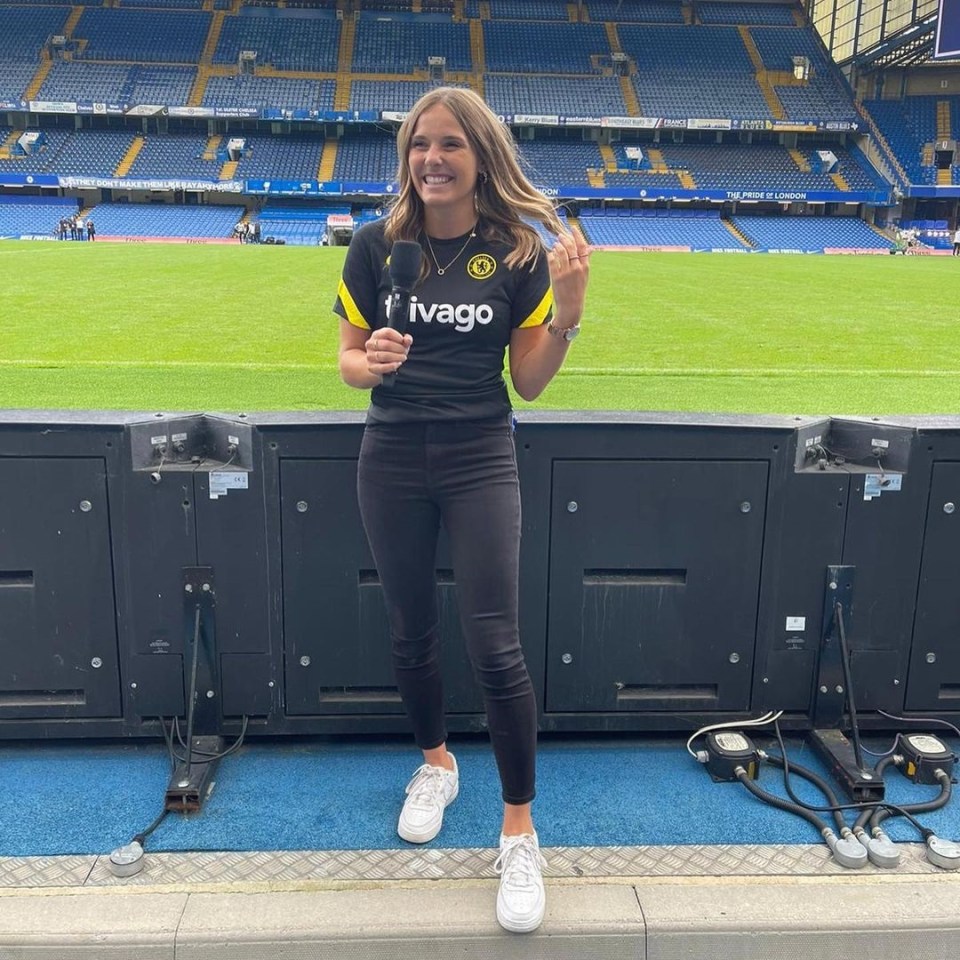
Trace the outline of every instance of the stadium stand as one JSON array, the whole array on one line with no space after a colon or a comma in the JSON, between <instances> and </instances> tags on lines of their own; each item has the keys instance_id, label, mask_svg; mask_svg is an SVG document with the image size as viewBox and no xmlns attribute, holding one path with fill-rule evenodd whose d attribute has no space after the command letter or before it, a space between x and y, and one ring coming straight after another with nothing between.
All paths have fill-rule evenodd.
<instances>
[{"instance_id":1,"label":"stadium stand","mask_svg":"<svg viewBox=\"0 0 960 960\"><path fill-rule=\"evenodd\" d=\"M0 238L18 238L22 236L53 237L55 233L57 223L61 217L71 215L77 211L77 202L70 198L38 198L23 199L12 197L0 196Z\"/></svg>"},{"instance_id":2,"label":"stadium stand","mask_svg":"<svg viewBox=\"0 0 960 960\"><path fill-rule=\"evenodd\" d=\"M888 250L894 246L892 242L856 217L832 217L744 216L736 215L730 221L758 248L791 252L822 252L826 249L865 249Z\"/></svg>"},{"instance_id":3,"label":"stadium stand","mask_svg":"<svg viewBox=\"0 0 960 960\"><path fill-rule=\"evenodd\" d=\"M392 181L395 176L397 168L397 151L395 138L378 132L374 134L358 133L344 133L339 143L332 179L338 180L364 182Z\"/></svg>"},{"instance_id":4,"label":"stadium stand","mask_svg":"<svg viewBox=\"0 0 960 960\"><path fill-rule=\"evenodd\" d=\"M81 56L86 61L134 61L144 63L195 64L199 61L211 24L212 13L204 11L179 11L175 14L156 10L118 9L86 7L72 33L73 38L82 44Z\"/></svg>"},{"instance_id":5,"label":"stadium stand","mask_svg":"<svg viewBox=\"0 0 960 960\"><path fill-rule=\"evenodd\" d=\"M276 8L259 8L244 7L238 16L225 18L213 59L214 64L237 65L241 50L257 51L259 64L268 64L277 70L298 71L336 72L338 65L337 59L342 23L329 11L282 11Z\"/></svg>"},{"instance_id":6,"label":"stadium stand","mask_svg":"<svg viewBox=\"0 0 960 960\"><path fill-rule=\"evenodd\" d=\"M796 3L585 0L582 7L556 0L365 0L355 16L333 0L121 0L67 4L53 0L0 0L0 100L39 99L53 106L28 128L41 136L28 156L18 147L27 123L0 131L0 174L32 171L56 177L108 178L116 191L126 181L210 183L212 189L240 189L245 181L281 182L315 192L317 182L390 184L396 174L396 141L376 120L381 112L403 112L437 83L473 86L503 116L548 118L548 123L517 134L519 151L537 183L548 189L560 186L608 201L641 196L645 188L689 200L698 190L814 193L843 203L845 193L880 197L891 188L852 135L826 135L828 124L844 131L858 117L850 89ZM938 171L927 146L943 129L943 96L867 101L870 116L887 132L892 150L914 183L941 184L957 170ZM671 235L696 250L739 243L718 216L709 226L686 214ZM642 118L649 131L595 132L545 129L551 118ZM303 224L281 216L284 225L315 243L318 220L313 213ZM724 118L715 130L677 129L691 117ZM240 159L228 160L225 141L238 134L245 142ZM775 125L795 122L816 131L783 135ZM816 150L833 151L837 167L821 170ZM793 74L795 56L807 57L810 72L804 79ZM144 108L141 119L122 119L119 106ZM654 132L655 118L673 118L673 131ZM76 118L56 117L59 106L77 103ZM53 34L64 34L65 48L57 55L49 45ZM241 50L255 51L255 66L239 64ZM644 151L642 162L626 153L632 145ZM429 58L445 57L440 73ZM111 106L109 121L96 115Z\"/></svg>"},{"instance_id":7,"label":"stadium stand","mask_svg":"<svg viewBox=\"0 0 960 960\"><path fill-rule=\"evenodd\" d=\"M177 105L186 103L196 78L196 70L192 68L148 65L120 65L74 61L60 61L53 64L35 99L55 101L69 101L90 100L131 104Z\"/></svg>"},{"instance_id":8,"label":"stadium stand","mask_svg":"<svg viewBox=\"0 0 960 960\"><path fill-rule=\"evenodd\" d=\"M452 71L471 71L470 25L441 19L428 21L374 18L365 14L358 22L352 64L353 70L360 73L410 74L417 70L427 70L429 56L445 56L446 69Z\"/></svg>"},{"instance_id":9,"label":"stadium stand","mask_svg":"<svg viewBox=\"0 0 960 960\"><path fill-rule=\"evenodd\" d=\"M246 211L243 206L151 204L101 203L89 210L89 216L96 221L98 237L112 236L141 237L208 238L228 238L232 235L234 227Z\"/></svg>"},{"instance_id":10,"label":"stadium stand","mask_svg":"<svg viewBox=\"0 0 960 960\"><path fill-rule=\"evenodd\" d=\"M236 175L240 178L271 178L291 180L316 180L324 146L323 138L316 135L291 135L283 137L257 135L245 137L247 153L237 164Z\"/></svg>"},{"instance_id":11,"label":"stadium stand","mask_svg":"<svg viewBox=\"0 0 960 960\"><path fill-rule=\"evenodd\" d=\"M719 211L695 210L681 212L665 210L624 211L581 212L580 223L585 235L592 244L599 246L632 247L645 247L699 251L726 250L746 250L748 246L723 225Z\"/></svg>"},{"instance_id":12,"label":"stadium stand","mask_svg":"<svg viewBox=\"0 0 960 960\"><path fill-rule=\"evenodd\" d=\"M534 23L515 21L489 21L484 24L485 60L487 71L491 73L576 74L590 74L595 71L591 57L610 54L609 38L602 24L560 23Z\"/></svg>"},{"instance_id":13,"label":"stadium stand","mask_svg":"<svg viewBox=\"0 0 960 960\"><path fill-rule=\"evenodd\" d=\"M486 74L485 79L485 98L493 110L502 114L540 114L566 116L628 116L628 109L619 81L612 77L586 77L580 78L529 76L513 76Z\"/></svg>"},{"instance_id":14,"label":"stadium stand","mask_svg":"<svg viewBox=\"0 0 960 960\"><path fill-rule=\"evenodd\" d=\"M332 110L335 103L336 81L330 80L295 79L249 76L235 74L227 77L212 76L207 80L202 100L202 106L217 108L262 108Z\"/></svg>"}]
</instances>

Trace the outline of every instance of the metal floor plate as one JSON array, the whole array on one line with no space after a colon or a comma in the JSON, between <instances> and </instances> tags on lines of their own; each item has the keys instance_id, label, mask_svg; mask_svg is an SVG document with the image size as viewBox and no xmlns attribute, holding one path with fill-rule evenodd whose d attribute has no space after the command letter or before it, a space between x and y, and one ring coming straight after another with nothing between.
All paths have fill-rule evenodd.
<instances>
[{"instance_id":1,"label":"metal floor plate","mask_svg":"<svg viewBox=\"0 0 960 960\"><path fill-rule=\"evenodd\" d=\"M427 848L417 849L257 852L146 853L144 870L132 878L116 878L109 872L106 856L80 856L0 858L0 889L50 887L114 887L184 885L196 889L208 886L317 885L422 880L466 880L495 878L493 864L498 852L493 848ZM803 876L927 875L944 873L925 859L923 844L901 843L902 862L896 869L881 869L870 864L858 871L848 870L833 862L825 845L557 847L542 849L549 863L544 877L581 880L620 878Z\"/></svg>"}]
</instances>

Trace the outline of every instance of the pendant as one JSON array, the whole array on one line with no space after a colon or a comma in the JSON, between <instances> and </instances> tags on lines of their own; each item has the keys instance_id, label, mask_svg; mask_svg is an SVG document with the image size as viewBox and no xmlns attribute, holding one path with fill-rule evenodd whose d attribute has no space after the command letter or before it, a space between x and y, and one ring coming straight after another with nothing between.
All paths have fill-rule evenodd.
<instances>
[{"instance_id":1,"label":"pendant","mask_svg":"<svg viewBox=\"0 0 960 960\"><path fill-rule=\"evenodd\" d=\"M443 276L445 273L445 269L437 267L437 272L438 276Z\"/></svg>"}]
</instances>

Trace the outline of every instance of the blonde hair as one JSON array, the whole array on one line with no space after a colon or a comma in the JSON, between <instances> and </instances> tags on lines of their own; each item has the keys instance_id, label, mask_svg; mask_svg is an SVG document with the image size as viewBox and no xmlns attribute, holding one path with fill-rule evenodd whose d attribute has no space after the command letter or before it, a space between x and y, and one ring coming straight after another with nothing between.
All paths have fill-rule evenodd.
<instances>
[{"instance_id":1,"label":"blonde hair","mask_svg":"<svg viewBox=\"0 0 960 960\"><path fill-rule=\"evenodd\" d=\"M539 235L523 218L539 221L550 232L557 235L564 229L552 205L530 182L520 167L516 145L508 129L473 90L463 88L438 87L423 95L411 109L398 131L397 139L399 192L389 211L385 231L387 241L417 240L424 227L424 208L410 175L408 157L411 140L422 113L440 104L450 111L461 127L477 158L479 172L475 197L481 236L487 241L504 243L512 249L503 262L509 267L533 265L544 247Z\"/></svg>"}]
</instances>

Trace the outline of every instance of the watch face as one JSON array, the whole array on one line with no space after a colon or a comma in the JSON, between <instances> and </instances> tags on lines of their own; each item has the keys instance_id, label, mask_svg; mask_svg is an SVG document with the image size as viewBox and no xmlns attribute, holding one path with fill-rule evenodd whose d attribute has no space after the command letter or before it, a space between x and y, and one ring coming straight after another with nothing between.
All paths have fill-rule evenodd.
<instances>
[{"instance_id":1,"label":"watch face","mask_svg":"<svg viewBox=\"0 0 960 960\"><path fill-rule=\"evenodd\" d=\"M576 338L580 331L579 324L573 327L563 331L562 335L565 340L570 341Z\"/></svg>"}]
</instances>

